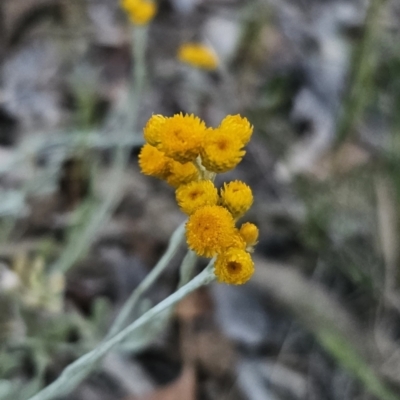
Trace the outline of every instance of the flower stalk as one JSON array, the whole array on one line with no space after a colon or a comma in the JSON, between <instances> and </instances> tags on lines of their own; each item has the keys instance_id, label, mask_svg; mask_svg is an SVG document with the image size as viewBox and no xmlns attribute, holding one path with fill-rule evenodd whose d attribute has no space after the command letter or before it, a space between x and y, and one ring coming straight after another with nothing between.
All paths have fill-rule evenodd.
<instances>
[{"instance_id":1,"label":"flower stalk","mask_svg":"<svg viewBox=\"0 0 400 400\"><path fill-rule=\"evenodd\" d=\"M193 279L161 302L152 308L120 332L101 343L97 347L68 366L54 382L28 400L50 400L67 394L80 383L97 363L111 350L145 325L156 318L163 312L169 309L190 293L199 288L210 283L216 279L213 270L213 261L212 260L203 271Z\"/></svg>"}]
</instances>

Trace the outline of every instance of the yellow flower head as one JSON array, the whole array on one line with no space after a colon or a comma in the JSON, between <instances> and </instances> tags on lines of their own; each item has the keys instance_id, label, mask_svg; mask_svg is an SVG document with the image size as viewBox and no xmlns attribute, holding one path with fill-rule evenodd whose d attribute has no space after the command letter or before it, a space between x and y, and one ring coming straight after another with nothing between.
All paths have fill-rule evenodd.
<instances>
[{"instance_id":1,"label":"yellow flower head","mask_svg":"<svg viewBox=\"0 0 400 400\"><path fill-rule=\"evenodd\" d=\"M196 181L179 187L176 192L176 196L177 202L181 210L185 213L189 215L191 214L199 208L208 205L216 205L218 201L218 192L213 183L209 180L202 180L200 181Z\"/></svg>"},{"instance_id":2,"label":"yellow flower head","mask_svg":"<svg viewBox=\"0 0 400 400\"><path fill-rule=\"evenodd\" d=\"M217 129L209 129L205 138L201 152L202 163L207 170L218 173L226 172L234 168L242 159L245 153L246 152L242 149L243 145L240 139L232 135L225 130Z\"/></svg>"},{"instance_id":3,"label":"yellow flower head","mask_svg":"<svg viewBox=\"0 0 400 400\"><path fill-rule=\"evenodd\" d=\"M197 169L194 164L190 162L182 164L179 162L170 159L171 161L170 165L169 172L166 178L167 183L176 188L182 185L199 179L199 173Z\"/></svg>"},{"instance_id":4,"label":"yellow flower head","mask_svg":"<svg viewBox=\"0 0 400 400\"><path fill-rule=\"evenodd\" d=\"M229 132L233 136L238 137L241 141L243 145L246 145L249 141L253 132L253 127L247 119L247 118L242 117L238 114L236 115L229 115L224 118L220 124L219 129Z\"/></svg>"},{"instance_id":5,"label":"yellow flower head","mask_svg":"<svg viewBox=\"0 0 400 400\"><path fill-rule=\"evenodd\" d=\"M259 231L257 226L251 223L247 222L243 224L242 225L239 231L240 235L243 239L248 247L251 247L257 244L258 239L259 235Z\"/></svg>"},{"instance_id":6,"label":"yellow flower head","mask_svg":"<svg viewBox=\"0 0 400 400\"><path fill-rule=\"evenodd\" d=\"M249 253L241 249L231 248L218 255L215 264L215 274L219 282L238 285L243 284L250 279L254 272L254 264Z\"/></svg>"},{"instance_id":7,"label":"yellow flower head","mask_svg":"<svg viewBox=\"0 0 400 400\"><path fill-rule=\"evenodd\" d=\"M161 130L166 120L164 116L156 114L151 117L146 124L144 128L144 137L147 142L151 145L153 146L157 146L160 144L160 140Z\"/></svg>"},{"instance_id":8,"label":"yellow flower head","mask_svg":"<svg viewBox=\"0 0 400 400\"><path fill-rule=\"evenodd\" d=\"M237 240L237 232L233 218L229 211L222 207L214 205L212 206L205 206L198 209L190 216L186 225L186 236L188 247L195 252L198 256L212 257L233 245Z\"/></svg>"},{"instance_id":9,"label":"yellow flower head","mask_svg":"<svg viewBox=\"0 0 400 400\"><path fill-rule=\"evenodd\" d=\"M221 189L221 201L222 205L226 207L232 214L234 218L238 218L244 215L248 210L251 206L253 202L253 195L250 187L243 182L237 180L227 183L229 184L225 183L223 189Z\"/></svg>"},{"instance_id":10,"label":"yellow flower head","mask_svg":"<svg viewBox=\"0 0 400 400\"><path fill-rule=\"evenodd\" d=\"M149 144L145 144L142 148L139 155L139 165L143 174L153 176L161 179L165 179L170 173L170 168L173 161L167 157L161 152L156 148Z\"/></svg>"},{"instance_id":11,"label":"yellow flower head","mask_svg":"<svg viewBox=\"0 0 400 400\"><path fill-rule=\"evenodd\" d=\"M184 115L181 113L166 119L160 134L160 149L169 157L182 163L194 161L199 154L204 138L207 129L205 123L199 118L193 115Z\"/></svg>"},{"instance_id":12,"label":"yellow flower head","mask_svg":"<svg viewBox=\"0 0 400 400\"><path fill-rule=\"evenodd\" d=\"M218 65L218 60L214 52L206 46L202 44L196 43L186 43L181 45L178 51L178 59L183 62L195 67L208 70L215 70Z\"/></svg>"},{"instance_id":13,"label":"yellow flower head","mask_svg":"<svg viewBox=\"0 0 400 400\"><path fill-rule=\"evenodd\" d=\"M240 234L239 230L236 227L235 232L235 234L232 239L232 242L229 247L245 250L246 248L246 244L243 238Z\"/></svg>"},{"instance_id":14,"label":"yellow flower head","mask_svg":"<svg viewBox=\"0 0 400 400\"><path fill-rule=\"evenodd\" d=\"M128 15L132 23L139 25L144 25L148 23L152 20L155 15L157 11L157 6L153 1L145 0L122 0L121 5Z\"/></svg>"}]
</instances>

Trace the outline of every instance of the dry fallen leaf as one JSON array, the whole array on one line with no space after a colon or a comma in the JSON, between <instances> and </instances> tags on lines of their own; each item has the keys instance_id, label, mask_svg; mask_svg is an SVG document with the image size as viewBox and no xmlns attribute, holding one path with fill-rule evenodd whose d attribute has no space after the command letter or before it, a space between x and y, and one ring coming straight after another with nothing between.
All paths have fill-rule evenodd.
<instances>
[{"instance_id":1,"label":"dry fallen leaf","mask_svg":"<svg viewBox=\"0 0 400 400\"><path fill-rule=\"evenodd\" d=\"M222 376L230 372L234 363L234 350L232 344L216 327L213 315L213 307L211 298L209 294L208 288L201 288L188 296L180 302L176 310L176 314L180 322L180 331L181 351L184 362L200 366L212 376Z\"/></svg>"},{"instance_id":2,"label":"dry fallen leaf","mask_svg":"<svg viewBox=\"0 0 400 400\"><path fill-rule=\"evenodd\" d=\"M197 361L200 366L210 374L210 376L220 377L231 374L234 374L235 364L235 352L234 347L230 340L225 337L225 336L215 329L213 329L197 334L195 340L195 344L197 348Z\"/></svg>"},{"instance_id":3,"label":"dry fallen leaf","mask_svg":"<svg viewBox=\"0 0 400 400\"><path fill-rule=\"evenodd\" d=\"M211 298L208 293L207 288L200 288L187 296L181 301L179 303L176 309L176 314L179 319L186 322L191 321L196 318L209 314L212 310Z\"/></svg>"},{"instance_id":4,"label":"dry fallen leaf","mask_svg":"<svg viewBox=\"0 0 400 400\"><path fill-rule=\"evenodd\" d=\"M325 180L330 178L334 175L341 174L345 174L356 168L361 166L367 163L370 157L367 151L359 146L351 143L346 143L335 152L331 152L327 154L318 161L310 171L310 174L320 180Z\"/></svg>"}]
</instances>

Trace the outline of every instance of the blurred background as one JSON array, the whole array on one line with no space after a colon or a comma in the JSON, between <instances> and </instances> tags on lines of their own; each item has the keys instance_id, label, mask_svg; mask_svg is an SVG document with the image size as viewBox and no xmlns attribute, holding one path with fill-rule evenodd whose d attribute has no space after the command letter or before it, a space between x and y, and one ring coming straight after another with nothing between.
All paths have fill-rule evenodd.
<instances>
[{"instance_id":1,"label":"blurred background","mask_svg":"<svg viewBox=\"0 0 400 400\"><path fill-rule=\"evenodd\" d=\"M0 0L0 400L26 400L55 379L67 365L99 344L126 299L162 256L173 230L186 219L175 203L174 190L163 182L141 175L137 163L144 125L152 114L195 113L214 127L229 113L246 116L255 127L244 161L233 171L221 176L219 180L241 179L251 185L256 200L246 218L260 227L260 239L255 253L256 273L249 283L241 287L213 284L192 294L180 303L167 322L143 332L143 344L133 341L110 353L84 381L61 399L86 400L400 400L400 298L399 283L400 125L400 3L396 0L160 0L158 13L148 28L145 73L136 121L127 134L123 132L131 119L128 96L135 59L135 32L116 0ZM180 44L195 41L209 46L219 58L219 69L209 72L180 63L176 56ZM184 247L159 280L146 293L141 305L143 311L175 291Z\"/></svg>"}]
</instances>

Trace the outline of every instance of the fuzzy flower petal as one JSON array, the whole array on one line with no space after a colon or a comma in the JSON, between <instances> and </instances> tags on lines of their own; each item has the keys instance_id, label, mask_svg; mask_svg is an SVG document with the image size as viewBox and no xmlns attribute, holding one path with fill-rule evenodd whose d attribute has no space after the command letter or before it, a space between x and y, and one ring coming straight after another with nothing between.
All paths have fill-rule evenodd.
<instances>
[{"instance_id":1,"label":"fuzzy flower petal","mask_svg":"<svg viewBox=\"0 0 400 400\"><path fill-rule=\"evenodd\" d=\"M142 148L139 155L139 165L143 174L153 176L161 179L165 179L170 173L170 168L173 161L167 157L161 152L156 148L149 144L145 144Z\"/></svg>"},{"instance_id":2,"label":"fuzzy flower petal","mask_svg":"<svg viewBox=\"0 0 400 400\"><path fill-rule=\"evenodd\" d=\"M249 253L241 249L231 248L218 255L215 264L215 274L219 282L238 285L246 283L250 279L254 272L254 264Z\"/></svg>"},{"instance_id":3,"label":"fuzzy flower petal","mask_svg":"<svg viewBox=\"0 0 400 400\"><path fill-rule=\"evenodd\" d=\"M229 115L224 118L220 124L219 129L229 132L233 136L238 137L241 141L244 146L250 141L251 136L253 132L253 127L247 119L248 118L242 117L238 113L237 115Z\"/></svg>"},{"instance_id":4,"label":"fuzzy flower petal","mask_svg":"<svg viewBox=\"0 0 400 400\"><path fill-rule=\"evenodd\" d=\"M213 183L209 180L200 180L202 181L193 182L179 187L176 192L176 199L179 206L181 210L185 213L189 215L191 214L199 208L208 205L217 205L218 199L218 192Z\"/></svg>"},{"instance_id":5,"label":"fuzzy flower petal","mask_svg":"<svg viewBox=\"0 0 400 400\"><path fill-rule=\"evenodd\" d=\"M156 114L151 117L146 124L144 128L144 137L147 142L151 145L157 147L160 143L161 130L166 120L166 117Z\"/></svg>"},{"instance_id":6,"label":"fuzzy flower petal","mask_svg":"<svg viewBox=\"0 0 400 400\"><path fill-rule=\"evenodd\" d=\"M171 159L171 162L168 176L166 178L167 183L176 188L180 186L199 179L199 173L197 169L194 164L190 162L182 164L178 162Z\"/></svg>"},{"instance_id":7,"label":"fuzzy flower petal","mask_svg":"<svg viewBox=\"0 0 400 400\"><path fill-rule=\"evenodd\" d=\"M253 195L250 187L243 182L237 180L229 183L225 183L223 188L221 191L221 201L222 205L226 207L232 214L235 219L239 218L245 214L249 209L253 202Z\"/></svg>"},{"instance_id":8,"label":"fuzzy flower petal","mask_svg":"<svg viewBox=\"0 0 400 400\"><path fill-rule=\"evenodd\" d=\"M181 45L178 51L178 58L180 61L195 67L208 70L215 70L218 65L218 60L214 52L206 46L198 43L186 43Z\"/></svg>"},{"instance_id":9,"label":"fuzzy flower petal","mask_svg":"<svg viewBox=\"0 0 400 400\"><path fill-rule=\"evenodd\" d=\"M150 22L154 17L157 11L157 6L155 2L147 0L122 0L121 7L125 10L129 17L132 23L139 25L144 25Z\"/></svg>"},{"instance_id":10,"label":"fuzzy flower petal","mask_svg":"<svg viewBox=\"0 0 400 400\"><path fill-rule=\"evenodd\" d=\"M183 163L195 160L198 155L199 155L207 128L204 122L199 118L193 115L184 115L181 113L166 119L161 131L160 138L161 142L159 148L168 156L179 162Z\"/></svg>"},{"instance_id":11,"label":"fuzzy flower petal","mask_svg":"<svg viewBox=\"0 0 400 400\"><path fill-rule=\"evenodd\" d=\"M246 248L246 244L244 240L240 234L238 229L235 229L235 234L232 238L232 241L229 247L245 250Z\"/></svg>"},{"instance_id":12,"label":"fuzzy flower petal","mask_svg":"<svg viewBox=\"0 0 400 400\"><path fill-rule=\"evenodd\" d=\"M186 224L186 236L188 247L195 252L198 256L212 257L226 249L231 247L237 237L237 233L232 215L225 208L218 206L206 206L196 210L189 218Z\"/></svg>"},{"instance_id":13,"label":"fuzzy flower petal","mask_svg":"<svg viewBox=\"0 0 400 400\"><path fill-rule=\"evenodd\" d=\"M259 235L259 230L257 226L251 223L247 222L243 224L242 225L239 231L240 235L243 239L248 247L251 247L257 244L258 239Z\"/></svg>"},{"instance_id":14,"label":"fuzzy flower petal","mask_svg":"<svg viewBox=\"0 0 400 400\"><path fill-rule=\"evenodd\" d=\"M246 152L242 149L243 145L240 139L232 135L225 130L217 129L209 129L205 138L201 153L202 163L207 170L218 173L226 172L234 168L242 159L245 153Z\"/></svg>"}]
</instances>

